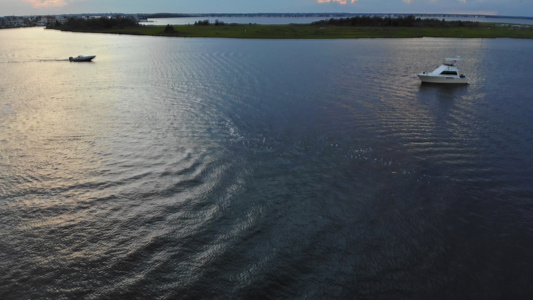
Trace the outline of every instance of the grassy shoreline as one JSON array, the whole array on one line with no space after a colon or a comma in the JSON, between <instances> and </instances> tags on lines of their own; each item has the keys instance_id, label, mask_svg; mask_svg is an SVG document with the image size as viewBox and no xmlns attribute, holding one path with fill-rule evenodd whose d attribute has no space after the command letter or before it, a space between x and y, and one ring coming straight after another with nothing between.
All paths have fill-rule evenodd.
<instances>
[{"instance_id":1,"label":"grassy shoreline","mask_svg":"<svg viewBox=\"0 0 533 300\"><path fill-rule=\"evenodd\" d=\"M464 38L508 38L533 39L533 26L525 25L490 23L481 23L480 27L457 27L443 28L421 27L394 27L326 26L293 24L285 25L248 25L242 24L198 26L188 25L174 25L172 32L165 31L166 26L142 26L127 28L121 28L86 30L70 30L76 32L84 32L133 35L177 37L229 38L272 39L333 39L356 38L410 38L433 37Z\"/></svg>"}]
</instances>

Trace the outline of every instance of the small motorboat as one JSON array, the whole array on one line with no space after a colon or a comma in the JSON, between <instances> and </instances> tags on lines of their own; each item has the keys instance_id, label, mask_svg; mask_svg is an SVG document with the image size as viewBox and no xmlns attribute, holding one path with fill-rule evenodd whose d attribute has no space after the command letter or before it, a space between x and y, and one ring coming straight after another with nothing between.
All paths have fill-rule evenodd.
<instances>
[{"instance_id":1,"label":"small motorboat","mask_svg":"<svg viewBox=\"0 0 533 300\"><path fill-rule=\"evenodd\" d=\"M459 56L456 58L445 58L444 63L436 69L430 73L425 72L417 74L422 83L428 83L451 84L469 84L469 78L462 74L460 74L459 70L456 65L461 60Z\"/></svg>"},{"instance_id":2,"label":"small motorboat","mask_svg":"<svg viewBox=\"0 0 533 300\"><path fill-rule=\"evenodd\" d=\"M80 55L76 57L69 57L69 61L72 62L89 62L97 56L91 55L93 56L84 56Z\"/></svg>"}]
</instances>

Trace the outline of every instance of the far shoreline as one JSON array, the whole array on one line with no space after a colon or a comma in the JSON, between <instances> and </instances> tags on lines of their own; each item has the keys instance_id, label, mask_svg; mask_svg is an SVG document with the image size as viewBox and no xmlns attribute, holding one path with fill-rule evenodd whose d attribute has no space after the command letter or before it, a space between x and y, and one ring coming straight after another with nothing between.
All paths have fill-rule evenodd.
<instances>
[{"instance_id":1,"label":"far shoreline","mask_svg":"<svg viewBox=\"0 0 533 300\"><path fill-rule=\"evenodd\" d=\"M46 28L65 31L152 36L177 37L256 39L344 39L367 38L410 38L433 37L462 38L510 38L533 39L533 25L523 24L494 23L466 21L450 21L434 19L424 19L410 15L405 17L379 17L361 16L349 18L331 19L305 24L264 25L256 24L227 24L218 20L212 23L208 20L200 20L191 25L142 25L130 18L107 18L103 17L90 19L70 18L63 23L57 22Z\"/></svg>"},{"instance_id":2,"label":"far shoreline","mask_svg":"<svg viewBox=\"0 0 533 300\"><path fill-rule=\"evenodd\" d=\"M104 29L74 29L70 30L58 28L49 28L73 32L117 34L170 37L227 38L250 39L346 39L369 38L413 38L432 37L455 38L506 38L533 39L533 26L501 23L480 23L479 27L472 28L462 27L439 28L413 27L377 27L355 26L322 26L306 24L272 25L240 24L198 26L190 25L145 25L133 27Z\"/></svg>"}]
</instances>

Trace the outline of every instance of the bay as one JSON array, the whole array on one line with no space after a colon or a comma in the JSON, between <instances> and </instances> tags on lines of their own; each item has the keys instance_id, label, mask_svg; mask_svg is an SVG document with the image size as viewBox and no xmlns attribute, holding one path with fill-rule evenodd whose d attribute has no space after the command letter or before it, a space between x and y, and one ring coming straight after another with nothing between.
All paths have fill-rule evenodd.
<instances>
[{"instance_id":1,"label":"bay","mask_svg":"<svg viewBox=\"0 0 533 300\"><path fill-rule=\"evenodd\" d=\"M4 299L77 298L97 299L120 298L190 299L207 298L312 298L431 299L524 298L531 295L533 188L531 78L533 42L528 40L423 38L413 39L283 40L194 39L70 33L29 28L0 30L0 297ZM421 85L415 73L433 70L445 56L462 56L461 70L472 79L469 86L449 87ZM69 63L67 57L80 54L97 55L93 63Z\"/></svg>"},{"instance_id":2,"label":"bay","mask_svg":"<svg viewBox=\"0 0 533 300\"><path fill-rule=\"evenodd\" d=\"M242 16L230 15L186 17L166 18L150 18L140 24L147 25L191 25L198 21L209 20L210 23L215 23L216 21L223 22L227 24L255 24L272 25L295 24L306 24L332 18L348 18L352 16L336 15L333 14L329 16L276 16ZM423 18L445 19L447 21L462 21L496 23L523 24L533 25L533 19L525 17L503 17L481 16L441 15L419 15ZM385 17L384 14L379 16Z\"/></svg>"},{"instance_id":3,"label":"bay","mask_svg":"<svg viewBox=\"0 0 533 300\"><path fill-rule=\"evenodd\" d=\"M260 24L269 25L292 24L307 24L326 19L326 17L303 16L299 17L291 16L198 16L196 17L188 17L166 18L150 18L146 21L140 23L144 25L165 25L169 24L174 25L191 25L198 21L207 20L211 23L215 23L215 21L223 22L227 24Z\"/></svg>"}]
</instances>

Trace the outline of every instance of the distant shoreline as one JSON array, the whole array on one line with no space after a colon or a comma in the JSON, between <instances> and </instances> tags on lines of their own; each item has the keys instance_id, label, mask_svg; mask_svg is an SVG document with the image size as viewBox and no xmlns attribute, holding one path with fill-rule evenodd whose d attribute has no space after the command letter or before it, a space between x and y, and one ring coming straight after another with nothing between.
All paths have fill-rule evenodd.
<instances>
[{"instance_id":1,"label":"distant shoreline","mask_svg":"<svg viewBox=\"0 0 533 300\"><path fill-rule=\"evenodd\" d=\"M502 23L525 24L533 25L533 16L490 15L484 14L431 13L364 13L317 12L313 13L136 13L132 14L120 13L86 13L72 14L42 15L10 16L0 17L0 29L9 28L48 26L57 20L61 23L70 18L94 19L103 17L108 18L123 18L134 19L138 22L152 22L159 19L191 19L195 18L200 19L222 19L226 22L228 18L237 18L258 19L265 20L271 18L289 18L300 19L297 23L304 23L301 19L310 18L318 18L322 20L326 19L335 18L366 17L389 17L394 18L412 16L425 19L428 18L452 20L472 21L492 23ZM176 25L189 23L170 23ZM278 24L289 24L287 23L275 23ZM156 25L167 25L160 23ZM248 24L248 22L241 24Z\"/></svg>"},{"instance_id":2,"label":"distant shoreline","mask_svg":"<svg viewBox=\"0 0 533 300\"><path fill-rule=\"evenodd\" d=\"M527 25L497 23L480 23L479 27L455 27L441 28L419 27L378 27L356 26L323 26L308 24L271 25L243 24L231 24L202 26L186 25L147 25L123 28L97 29L71 29L51 28L65 31L95 33L118 34L150 36L181 37L258 39L335 39L368 38L411 38L434 37L457 38L508 38L533 39L533 25Z\"/></svg>"},{"instance_id":3,"label":"distant shoreline","mask_svg":"<svg viewBox=\"0 0 533 300\"><path fill-rule=\"evenodd\" d=\"M263 25L251 23L247 24L234 23L228 24L222 21L217 20L213 23L208 19L195 21L193 25L142 25L136 20L132 18L117 17L113 18L102 17L98 18L68 18L62 23L57 21L46 28L68 31L153 36L181 37L260 39L335 39L358 38L409 38L432 37L467 38L516 38L533 39L533 25L526 24L522 25L502 23L485 23L470 21L421 18L412 15L395 17L385 16L359 16L347 18L332 18L305 24Z\"/></svg>"}]
</instances>

